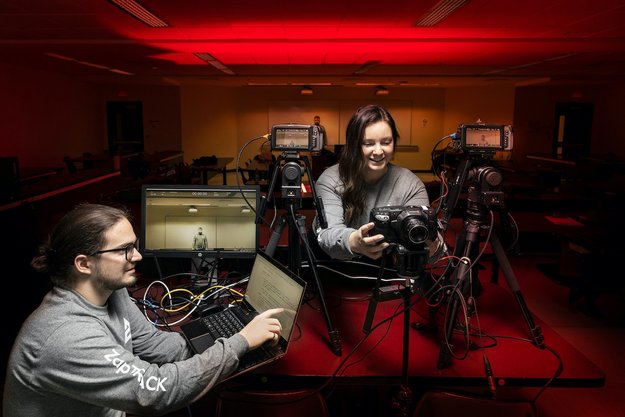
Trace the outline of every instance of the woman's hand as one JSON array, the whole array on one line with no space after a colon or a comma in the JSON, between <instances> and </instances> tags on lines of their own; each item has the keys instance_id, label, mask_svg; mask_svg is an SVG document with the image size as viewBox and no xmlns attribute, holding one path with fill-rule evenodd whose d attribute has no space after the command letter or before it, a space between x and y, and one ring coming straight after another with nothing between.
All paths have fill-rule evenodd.
<instances>
[{"instance_id":1,"label":"woman's hand","mask_svg":"<svg viewBox=\"0 0 625 417\"><path fill-rule=\"evenodd\" d=\"M372 222L362 226L351 234L349 238L349 245L352 252L364 255L372 259L377 259L381 257L385 249L389 247L389 243L385 242L383 234L378 234L373 236L369 236L369 232L374 228L374 223Z\"/></svg>"},{"instance_id":2,"label":"woman's hand","mask_svg":"<svg viewBox=\"0 0 625 417\"><path fill-rule=\"evenodd\" d=\"M247 340L251 351L266 342L271 341L274 345L278 343L282 328L278 319L271 317L283 312L284 308L277 308L275 309L269 309L253 318L251 322L246 325L239 333Z\"/></svg>"}]
</instances>

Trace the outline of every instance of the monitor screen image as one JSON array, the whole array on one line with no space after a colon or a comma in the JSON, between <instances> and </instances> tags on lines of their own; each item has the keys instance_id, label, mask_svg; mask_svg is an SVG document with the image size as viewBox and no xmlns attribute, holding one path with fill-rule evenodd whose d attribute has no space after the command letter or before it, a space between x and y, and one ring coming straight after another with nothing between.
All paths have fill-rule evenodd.
<instances>
[{"instance_id":1,"label":"monitor screen image","mask_svg":"<svg viewBox=\"0 0 625 417\"><path fill-rule=\"evenodd\" d=\"M258 185L234 186L206 185L143 185L142 190L142 212L140 244L143 256L201 258L253 258L259 242L259 226L256 222L255 212L260 200L260 189Z\"/></svg>"},{"instance_id":2,"label":"monitor screen image","mask_svg":"<svg viewBox=\"0 0 625 417\"><path fill-rule=\"evenodd\" d=\"M464 146L472 148L486 148L499 150L502 146L503 126L472 126L465 128L464 135L465 141Z\"/></svg>"}]
</instances>

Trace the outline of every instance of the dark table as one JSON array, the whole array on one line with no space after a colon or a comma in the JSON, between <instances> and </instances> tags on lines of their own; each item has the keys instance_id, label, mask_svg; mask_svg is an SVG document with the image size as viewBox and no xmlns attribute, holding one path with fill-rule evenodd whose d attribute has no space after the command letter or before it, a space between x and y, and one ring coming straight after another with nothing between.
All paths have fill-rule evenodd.
<instances>
[{"instance_id":1,"label":"dark table","mask_svg":"<svg viewBox=\"0 0 625 417\"><path fill-rule=\"evenodd\" d=\"M87 170L72 174L62 174L49 176L44 180L21 186L19 192L15 199L0 206L0 212L12 209L19 206L46 199L103 181L120 176L120 171L107 168L94 168L96 169Z\"/></svg>"},{"instance_id":2,"label":"dark table","mask_svg":"<svg viewBox=\"0 0 625 417\"><path fill-rule=\"evenodd\" d=\"M192 170L199 171L201 176L201 180L202 184L207 184L209 178L221 172L223 177L223 185L227 184L226 166L235 159L231 157L218 157L216 163L212 164L206 164L202 165L192 164L190 166Z\"/></svg>"},{"instance_id":3,"label":"dark table","mask_svg":"<svg viewBox=\"0 0 625 417\"><path fill-rule=\"evenodd\" d=\"M19 170L19 183L30 183L50 177L60 174L64 169L63 167L21 167Z\"/></svg>"}]
</instances>

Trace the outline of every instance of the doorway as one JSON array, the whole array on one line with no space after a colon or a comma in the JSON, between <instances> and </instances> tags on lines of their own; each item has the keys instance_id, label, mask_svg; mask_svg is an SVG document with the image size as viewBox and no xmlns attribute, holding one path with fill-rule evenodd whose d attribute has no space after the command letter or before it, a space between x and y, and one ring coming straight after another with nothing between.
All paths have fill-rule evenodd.
<instances>
[{"instance_id":1,"label":"doorway","mask_svg":"<svg viewBox=\"0 0 625 417\"><path fill-rule=\"evenodd\" d=\"M581 157L588 157L590 154L594 103L556 103L555 111L553 149L553 157L559 159L575 160Z\"/></svg>"},{"instance_id":2,"label":"doorway","mask_svg":"<svg viewBox=\"0 0 625 417\"><path fill-rule=\"evenodd\" d=\"M107 104L107 123L109 152L116 153L127 151L144 151L144 138L143 119L142 102L138 101L109 101Z\"/></svg>"}]
</instances>

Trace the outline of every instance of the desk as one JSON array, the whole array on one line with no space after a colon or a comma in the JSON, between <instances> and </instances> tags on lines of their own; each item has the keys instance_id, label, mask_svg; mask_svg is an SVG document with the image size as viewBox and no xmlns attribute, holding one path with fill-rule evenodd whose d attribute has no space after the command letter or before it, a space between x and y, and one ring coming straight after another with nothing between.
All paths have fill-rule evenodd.
<instances>
[{"instance_id":1,"label":"desk","mask_svg":"<svg viewBox=\"0 0 625 417\"><path fill-rule=\"evenodd\" d=\"M165 177L175 175L175 166L182 163L184 154L182 151L174 150L169 150L165 151L159 151L145 155L145 160L148 161L150 169L154 171L156 175L159 175Z\"/></svg>"},{"instance_id":2,"label":"desk","mask_svg":"<svg viewBox=\"0 0 625 417\"><path fill-rule=\"evenodd\" d=\"M76 170L75 164L78 163L82 164L82 169L103 168L112 167L116 169L120 169L116 164L120 163L115 161L115 157L119 157L120 160L135 157L141 154L138 152L116 152L114 153L106 152L95 154L86 153L78 157L65 157L64 160L67 166L68 172L75 172Z\"/></svg>"},{"instance_id":3,"label":"desk","mask_svg":"<svg viewBox=\"0 0 625 417\"><path fill-rule=\"evenodd\" d=\"M536 160L550 163L567 165L574 166L576 165L576 162L572 160L567 160L560 156L555 157L550 154L527 154L525 158L532 160Z\"/></svg>"},{"instance_id":4,"label":"desk","mask_svg":"<svg viewBox=\"0 0 625 417\"><path fill-rule=\"evenodd\" d=\"M201 165L191 164L190 166L192 170L200 171L202 184L208 184L208 179L220 172L222 173L223 179L223 185L227 185L227 179L226 166L235 159L231 157L218 157L216 164ZM213 175L209 174L213 173Z\"/></svg>"},{"instance_id":5,"label":"desk","mask_svg":"<svg viewBox=\"0 0 625 417\"><path fill-rule=\"evenodd\" d=\"M600 294L607 293L616 293L623 290L625 283L622 278L619 264L613 261L621 256L625 248L622 238L622 232L625 228L625 223L622 219L621 209L614 206L612 210L608 209L581 213L571 213L562 215L558 217L552 216L546 217L553 226L555 236L560 240L560 251L557 263L546 263L542 265L543 271L546 275L569 288L569 302L583 301L588 309L593 310L597 309L595 303Z\"/></svg>"},{"instance_id":6,"label":"desk","mask_svg":"<svg viewBox=\"0 0 625 417\"><path fill-rule=\"evenodd\" d=\"M240 172L242 173L245 184L258 184L267 188L272 178L274 171L275 163L270 161L264 161L253 159L249 163L245 168L239 168Z\"/></svg>"},{"instance_id":7,"label":"desk","mask_svg":"<svg viewBox=\"0 0 625 417\"><path fill-rule=\"evenodd\" d=\"M120 176L120 171L109 169L95 169L91 170L83 171L79 173L63 175L56 175L45 181L36 182L29 186L20 187L20 193L16 196L16 200L0 206L0 212L14 208L24 204L31 203L58 195L106 180Z\"/></svg>"},{"instance_id":8,"label":"desk","mask_svg":"<svg viewBox=\"0 0 625 417\"><path fill-rule=\"evenodd\" d=\"M173 150L169 150L165 151L158 151L146 156L146 159L159 164L167 164L178 163L182 162L182 159L184 155L183 151Z\"/></svg>"},{"instance_id":9,"label":"desk","mask_svg":"<svg viewBox=\"0 0 625 417\"><path fill-rule=\"evenodd\" d=\"M135 178L144 178L150 176L161 178L176 175L176 166L182 163L184 154L182 151L174 150L167 150L165 151L157 151L151 154L145 153L138 153L127 160L127 170L130 175Z\"/></svg>"},{"instance_id":10,"label":"desk","mask_svg":"<svg viewBox=\"0 0 625 417\"><path fill-rule=\"evenodd\" d=\"M98 154L94 154L86 153L78 157L66 158L66 163L70 164L81 163L83 169L91 169L95 167L101 168L108 164L112 167L113 165L112 159L113 157L111 153L106 152ZM72 170L68 165L68 169L71 171Z\"/></svg>"},{"instance_id":11,"label":"desk","mask_svg":"<svg viewBox=\"0 0 625 417\"><path fill-rule=\"evenodd\" d=\"M26 183L30 183L60 174L64 168L62 167L22 167L19 171L19 182L23 184Z\"/></svg>"},{"instance_id":12,"label":"desk","mask_svg":"<svg viewBox=\"0 0 625 417\"><path fill-rule=\"evenodd\" d=\"M537 387L544 385L557 369L558 361L547 349L539 349L531 343L512 339L517 338L528 339L528 329L516 302L507 287L482 280L484 291L476 302L482 331L489 335L499 336L496 347L471 351L465 360L452 360L451 365L441 370L436 368L441 339L437 335L409 329L409 360L408 375L410 383L442 386L486 386L482 353L487 352L497 383L509 386ZM294 330L294 339L286 356L247 375L248 382L262 381L280 383L298 382L321 383L334 373L341 363L364 336L362 326L369 301L362 298L371 288L373 281L356 281L338 284L335 276L333 285L324 284L330 316L335 327L339 331L344 353L338 358L329 347L328 330L322 313L318 308L318 298L304 305L298 319L299 327ZM402 360L403 314L399 314L389 326L383 325L373 331L348 362L353 364L339 374L336 380L337 384L399 384L402 374ZM600 386L604 384L604 372L551 329L537 319L545 337L545 344L558 352L564 362L564 372L554 381L553 386L581 387ZM378 303L373 325L392 315L400 306L402 300L391 300ZM426 314L424 302L420 301L411 313L411 322L424 321L417 313ZM464 342L458 338L455 345L458 355L462 353ZM472 337L473 342L486 345L488 340ZM320 274L329 279L327 270L319 268ZM487 267L483 274L490 274ZM444 314L444 308L438 314Z\"/></svg>"}]
</instances>

